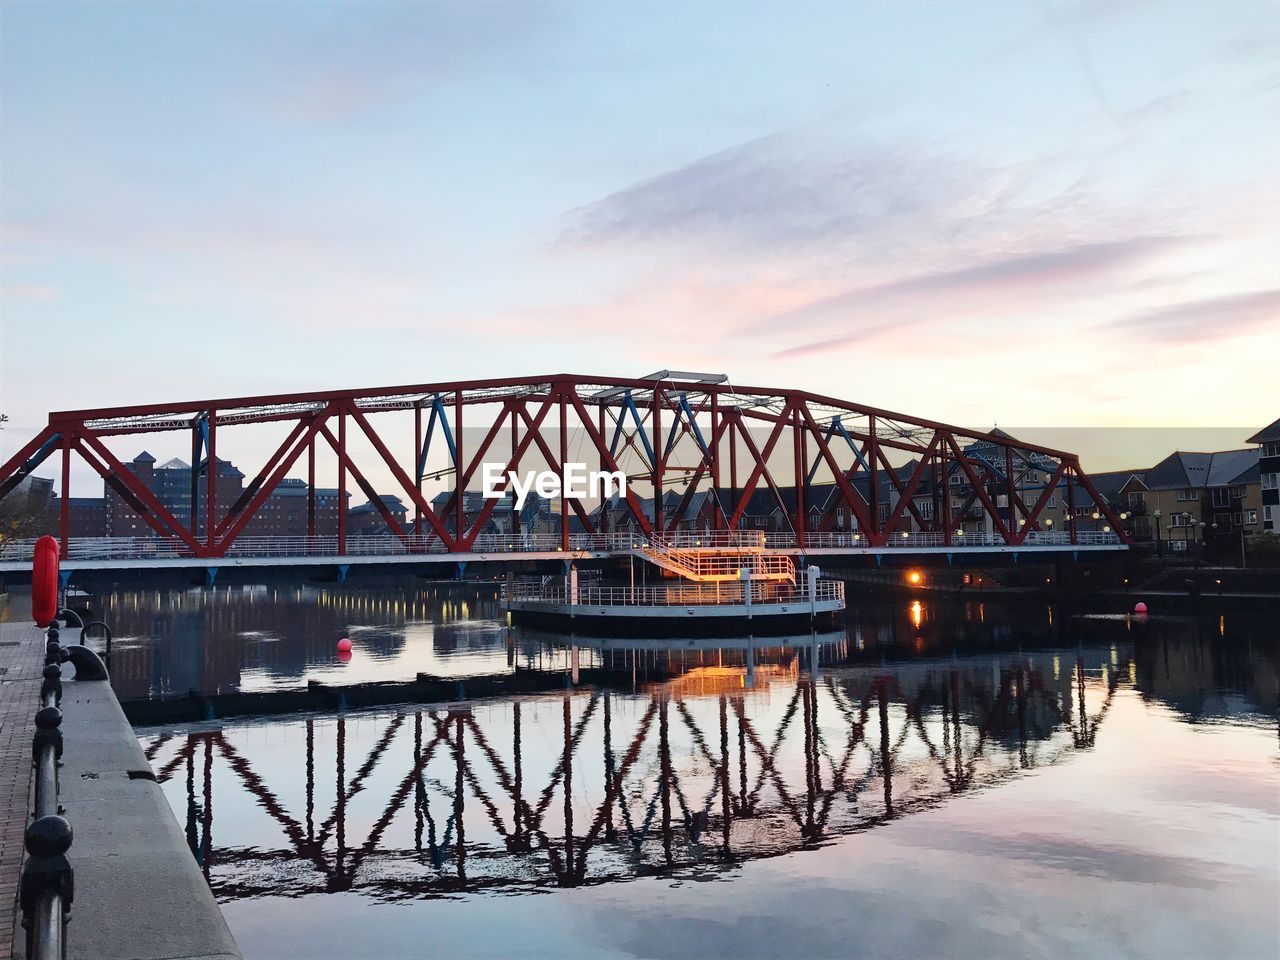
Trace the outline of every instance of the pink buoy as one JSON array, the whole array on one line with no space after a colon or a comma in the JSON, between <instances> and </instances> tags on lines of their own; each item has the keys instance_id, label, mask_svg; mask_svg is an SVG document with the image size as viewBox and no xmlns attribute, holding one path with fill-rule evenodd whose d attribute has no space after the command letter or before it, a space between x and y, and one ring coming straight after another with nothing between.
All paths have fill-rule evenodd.
<instances>
[{"instance_id":1,"label":"pink buoy","mask_svg":"<svg viewBox=\"0 0 1280 960\"><path fill-rule=\"evenodd\" d=\"M1140 614L1146 614L1148 609L1147 606L1144 602L1138 602L1134 608L1134 612Z\"/></svg>"},{"instance_id":2,"label":"pink buoy","mask_svg":"<svg viewBox=\"0 0 1280 960\"><path fill-rule=\"evenodd\" d=\"M341 653L350 653L352 649L352 643L350 639L346 637L342 637L337 644L337 650Z\"/></svg>"}]
</instances>

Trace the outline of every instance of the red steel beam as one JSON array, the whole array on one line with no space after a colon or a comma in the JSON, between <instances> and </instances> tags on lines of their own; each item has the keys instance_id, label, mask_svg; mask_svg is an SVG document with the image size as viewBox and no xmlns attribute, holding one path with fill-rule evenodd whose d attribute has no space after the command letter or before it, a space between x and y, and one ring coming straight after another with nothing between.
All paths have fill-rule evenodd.
<instances>
[{"instance_id":1,"label":"red steel beam","mask_svg":"<svg viewBox=\"0 0 1280 960\"><path fill-rule=\"evenodd\" d=\"M403 541L407 543L407 533L400 525L373 486L364 476L355 463L341 447L340 443L327 426L321 426L320 434L326 439L338 457L344 460L348 469L358 485L381 516L389 531Z\"/></svg>"},{"instance_id":2,"label":"red steel beam","mask_svg":"<svg viewBox=\"0 0 1280 960\"><path fill-rule=\"evenodd\" d=\"M526 430L523 437L514 448L503 473L500 489L505 492L510 471L518 469L519 462L532 442L537 431L553 405L553 397L548 397L532 420L530 428ZM499 502L499 497L486 500L466 537L460 544L465 549L470 549ZM509 402L513 431L521 414L527 417L522 408L525 404L524 400Z\"/></svg>"},{"instance_id":3,"label":"red steel beam","mask_svg":"<svg viewBox=\"0 0 1280 960\"><path fill-rule=\"evenodd\" d=\"M985 489L985 484L980 483L971 466L953 437L948 435L946 439L960 467L965 474L991 518L996 529L1003 537L1006 543L1013 543L1013 535L1009 527L1000 516L997 508Z\"/></svg>"},{"instance_id":4,"label":"red steel beam","mask_svg":"<svg viewBox=\"0 0 1280 960\"><path fill-rule=\"evenodd\" d=\"M403 469L396 461L385 444L374 430L360 411L352 408L348 411L382 458L403 490L408 494L436 533L449 550L453 549L456 542L454 538L449 535L442 522Z\"/></svg>"},{"instance_id":5,"label":"red steel beam","mask_svg":"<svg viewBox=\"0 0 1280 960\"><path fill-rule=\"evenodd\" d=\"M268 480L259 489L237 518L216 541L213 555L222 556L269 496L277 487L309 443L313 441L319 430L334 415L335 406L331 404L314 416L310 423L289 452L278 464ZM339 495L339 520L341 524L344 511L343 496Z\"/></svg>"},{"instance_id":6,"label":"red steel beam","mask_svg":"<svg viewBox=\"0 0 1280 960\"><path fill-rule=\"evenodd\" d=\"M818 446L814 464L826 462L840 495L830 499L817 526L827 529L839 504L847 505L859 524L881 542L907 510L924 530L942 527L948 540L951 532L949 460L960 467L1006 542L1022 542L1027 531L1015 532L1011 518L1023 513L1028 531L1037 527L1050 491L1068 473L1072 500L1077 479L1125 543L1130 538L1070 453L799 390L781 390L689 381L613 378L560 374L546 377L506 378L120 407L50 413L49 425L0 468L0 497L17 484L20 470L47 439L64 432L82 438L66 444L111 476L113 489L124 488L143 508L138 514L162 535L175 537L204 555L222 555L307 446L312 464L317 426L338 411L339 476L359 469L345 448L345 416L354 417L415 505L414 530L425 517L450 550L473 542L479 528L467 530L462 496L505 417L510 415L514 441L521 418L546 459L563 471L567 457L567 408L573 405L597 448L602 468L618 465L586 411L586 403L597 403L602 425L607 412L620 407L622 396L600 398L586 393L604 388L650 392L646 422L623 436L627 449L637 450L636 433L648 429L655 454L651 472L656 529L662 529L664 475L687 470L693 475L670 526L675 529L709 470L715 495L714 522L734 529L741 524L747 505L763 477L801 540L810 526L807 505L809 434ZM208 417L205 537L194 536L200 525L194 511L189 531L143 489L142 483L102 445L102 437L191 428L192 417ZM421 406L413 397L446 396L454 407L456 443L455 491L449 505L455 517L455 535L449 536L421 493L420 480L409 480L366 419L370 412L415 409L415 442L421 436ZM216 431L221 426L276 420L296 421L290 433L228 512L218 520ZM1007 462L1038 453L1059 461L1051 485L1031 512L1021 500L1011 468L1008 472L1009 517L1003 518L957 442L957 436L992 443ZM869 497L861 498L849 482L859 465L843 471L824 437L814 407L825 413L853 414L845 429L867 450ZM669 458L664 442L663 410L674 392L687 394L694 415L710 415L712 440L693 467L679 466L675 457L692 428L677 414L669 429L675 441ZM933 519L926 523L909 496L920 484L904 484L885 453L894 450L914 454L941 476ZM470 461L462 447L463 406L503 404L503 411ZM767 464L784 429L792 430L796 502L788 505ZM534 397L559 405L560 455L555 457L525 408ZM878 522L880 469L887 469L901 501L883 529ZM720 499L720 452L727 433L729 443L731 516ZM737 435L754 461L747 484L739 492L736 473ZM564 498L561 535L567 535L570 506L588 531L595 529L580 500ZM769 425L768 440L759 449L744 424L749 420ZM69 537L67 516L58 525L65 545ZM193 507L196 499L198 462L193 462ZM628 508L638 513L638 503L628 488ZM933 432L930 443L909 434ZM340 503L339 532L344 533L344 505ZM130 423L127 418L172 418ZM314 530L313 512L309 509L308 531ZM376 507L385 507L378 496L370 495ZM369 493L362 473L356 481ZM649 518L636 516L643 529Z\"/></svg>"},{"instance_id":7,"label":"red steel beam","mask_svg":"<svg viewBox=\"0 0 1280 960\"><path fill-rule=\"evenodd\" d=\"M682 381L661 381L565 374L540 377L504 378L370 388L351 390L267 395L172 403L164 403L56 412L50 414L50 426L59 421L105 420L126 417L194 414L215 407L225 410L309 403L319 408L332 401L362 402L361 409L372 413L376 400L439 393L455 393L455 403L489 404L501 400L482 393L486 391L521 388L537 389L553 383L569 386L650 389L656 394L682 389L698 394L801 401L842 411L894 421L928 430L940 430L1002 446L1009 445L1005 439L990 433L873 407L807 391ZM1018 441L1019 449L1041 453L1058 459L1072 457L1069 452ZM317 412L313 409L283 413L263 413L266 419L299 419ZM475 397L466 396L470 390L482 392ZM401 406L387 406L382 409L401 409Z\"/></svg>"},{"instance_id":8,"label":"red steel beam","mask_svg":"<svg viewBox=\"0 0 1280 960\"><path fill-rule=\"evenodd\" d=\"M128 470L97 437L86 433L82 439L102 460L108 470L146 509L142 514L142 518L166 537L174 535L190 548L195 556L205 555L204 549L171 513L160 503L151 490L141 483L133 472ZM165 531L166 526L172 533Z\"/></svg>"},{"instance_id":9,"label":"red steel beam","mask_svg":"<svg viewBox=\"0 0 1280 960\"><path fill-rule=\"evenodd\" d=\"M21 469L33 455L37 453L46 441L59 436L59 431L50 426L46 426L31 440L21 448L0 468L0 500L6 495L31 472L20 474ZM52 444L31 466L32 471L53 453L56 446Z\"/></svg>"},{"instance_id":10,"label":"red steel beam","mask_svg":"<svg viewBox=\"0 0 1280 960\"><path fill-rule=\"evenodd\" d=\"M856 472L858 464L856 457L851 470L847 472L842 470L830 449L817 424L806 405L801 405L801 410L806 423L818 447L818 456L824 459L832 473L841 497L862 529L872 529L872 519L864 506L865 502L849 482L849 477Z\"/></svg>"},{"instance_id":11,"label":"red steel beam","mask_svg":"<svg viewBox=\"0 0 1280 960\"><path fill-rule=\"evenodd\" d=\"M304 431L307 425L306 421L299 421L281 444L272 454L259 472L237 499L213 531L215 541L232 524L237 520L242 510L254 497L291 445Z\"/></svg>"},{"instance_id":12,"label":"red steel beam","mask_svg":"<svg viewBox=\"0 0 1280 960\"><path fill-rule=\"evenodd\" d=\"M580 420L599 453L603 466L612 472L620 472L620 468L615 458L609 450L602 430L596 430L581 400L574 394L571 399L579 415ZM648 519L644 515L638 499L628 485L625 489L624 496L634 518L644 533L649 537L654 533Z\"/></svg>"}]
</instances>

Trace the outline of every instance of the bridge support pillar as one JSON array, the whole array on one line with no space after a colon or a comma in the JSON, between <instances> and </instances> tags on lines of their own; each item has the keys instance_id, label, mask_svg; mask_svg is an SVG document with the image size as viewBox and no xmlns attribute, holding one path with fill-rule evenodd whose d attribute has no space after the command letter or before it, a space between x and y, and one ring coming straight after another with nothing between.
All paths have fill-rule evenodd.
<instances>
[{"instance_id":1,"label":"bridge support pillar","mask_svg":"<svg viewBox=\"0 0 1280 960\"><path fill-rule=\"evenodd\" d=\"M69 583L72 571L60 568L59 573L60 588L64 593Z\"/></svg>"},{"instance_id":2,"label":"bridge support pillar","mask_svg":"<svg viewBox=\"0 0 1280 960\"><path fill-rule=\"evenodd\" d=\"M876 568L882 567L883 563L883 555L878 553L874 555L875 562Z\"/></svg>"},{"instance_id":3,"label":"bridge support pillar","mask_svg":"<svg viewBox=\"0 0 1280 960\"><path fill-rule=\"evenodd\" d=\"M467 563L466 561L459 561L455 563L456 569L456 579L460 581L465 579L465 574Z\"/></svg>"},{"instance_id":4,"label":"bridge support pillar","mask_svg":"<svg viewBox=\"0 0 1280 960\"><path fill-rule=\"evenodd\" d=\"M340 583L346 583L350 567L350 564L339 564L337 567L337 581Z\"/></svg>"},{"instance_id":5,"label":"bridge support pillar","mask_svg":"<svg viewBox=\"0 0 1280 960\"><path fill-rule=\"evenodd\" d=\"M1016 551L1011 555L1012 559L1012 564L1016 566L1019 562L1019 555Z\"/></svg>"},{"instance_id":6,"label":"bridge support pillar","mask_svg":"<svg viewBox=\"0 0 1280 960\"><path fill-rule=\"evenodd\" d=\"M953 565L954 554L948 551L945 555L948 566Z\"/></svg>"},{"instance_id":7,"label":"bridge support pillar","mask_svg":"<svg viewBox=\"0 0 1280 960\"><path fill-rule=\"evenodd\" d=\"M206 567L205 572L206 586L211 587L215 586L217 574L219 568L215 567Z\"/></svg>"}]
</instances>

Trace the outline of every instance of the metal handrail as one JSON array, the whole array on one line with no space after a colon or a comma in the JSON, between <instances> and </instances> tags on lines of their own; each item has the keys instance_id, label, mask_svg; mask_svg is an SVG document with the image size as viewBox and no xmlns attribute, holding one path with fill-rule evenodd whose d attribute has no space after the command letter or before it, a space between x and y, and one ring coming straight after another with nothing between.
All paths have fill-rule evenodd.
<instances>
[{"instance_id":1,"label":"metal handrail","mask_svg":"<svg viewBox=\"0 0 1280 960\"><path fill-rule=\"evenodd\" d=\"M685 585L579 587L576 603L580 606L709 606L743 603L747 599L739 584L727 583L715 586ZM801 604L812 599L821 602L844 599L844 582L832 580L817 580L812 597L806 586L781 585L764 588L757 584L751 588L750 604ZM554 587L536 582L531 583L517 582L512 585L507 595L510 601L542 602L552 604L573 604L572 593L561 586Z\"/></svg>"},{"instance_id":2,"label":"metal handrail","mask_svg":"<svg viewBox=\"0 0 1280 960\"><path fill-rule=\"evenodd\" d=\"M1019 547L995 532L953 532L949 537L937 531L893 533L884 546L873 548L865 535L857 531L805 533L801 549L797 535L790 531L767 532L754 530L671 534L653 537L627 532L572 534L568 539L568 551L618 553L662 546L674 549L721 549L747 552L835 548L858 550L910 549L924 547ZM157 537L75 538L68 542L68 560L191 559L196 553L181 541ZM337 536L320 536L240 537L227 549L227 558L339 557ZM448 554L447 546L433 534L347 536L345 540L345 556L398 556ZM476 536L466 553L490 554L564 551L564 541L559 534L511 534L489 533ZM1115 532L1056 530L1032 530L1020 546L1024 548L1117 545L1122 542ZM29 560L33 554L35 540L25 539L0 543L0 560Z\"/></svg>"},{"instance_id":3,"label":"metal handrail","mask_svg":"<svg viewBox=\"0 0 1280 960\"><path fill-rule=\"evenodd\" d=\"M73 870L65 855L72 842L72 831L58 803L58 766L62 752L61 665L70 655L58 642L58 632L55 625L47 633L45 664L40 696L41 707L35 718L37 730L33 742L33 756L35 787L34 818L25 833L25 847L28 854L21 880L20 899L28 960L62 960L65 955L65 930L73 897Z\"/></svg>"},{"instance_id":4,"label":"metal handrail","mask_svg":"<svg viewBox=\"0 0 1280 960\"><path fill-rule=\"evenodd\" d=\"M634 552L657 565L673 570L694 581L727 581L739 579L745 575L750 579L795 580L795 566L790 556L779 554L766 554L754 551L738 552L719 547L704 548L695 546L672 547L663 542L658 542L648 547Z\"/></svg>"}]
</instances>

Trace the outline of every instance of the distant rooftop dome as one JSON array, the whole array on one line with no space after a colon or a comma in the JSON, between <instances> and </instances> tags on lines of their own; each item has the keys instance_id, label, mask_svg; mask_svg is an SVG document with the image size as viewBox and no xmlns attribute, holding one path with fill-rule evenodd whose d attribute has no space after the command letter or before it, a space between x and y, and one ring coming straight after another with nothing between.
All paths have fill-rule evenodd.
<instances>
[{"instance_id":1,"label":"distant rooftop dome","mask_svg":"<svg viewBox=\"0 0 1280 960\"><path fill-rule=\"evenodd\" d=\"M175 457L157 467L156 469L165 470L189 470L190 466L184 461Z\"/></svg>"}]
</instances>

